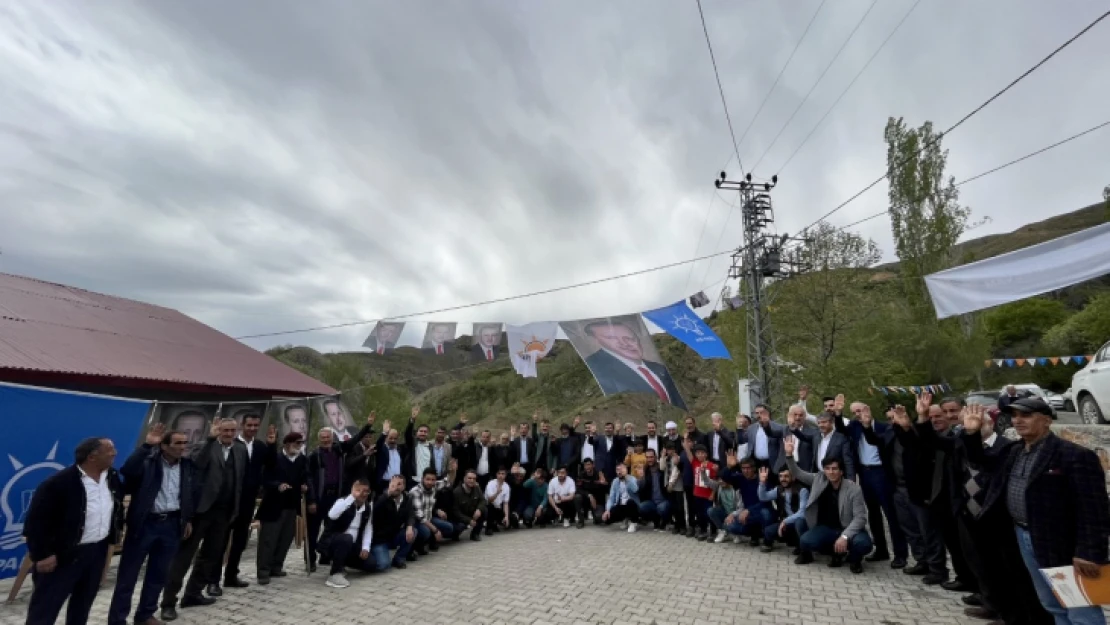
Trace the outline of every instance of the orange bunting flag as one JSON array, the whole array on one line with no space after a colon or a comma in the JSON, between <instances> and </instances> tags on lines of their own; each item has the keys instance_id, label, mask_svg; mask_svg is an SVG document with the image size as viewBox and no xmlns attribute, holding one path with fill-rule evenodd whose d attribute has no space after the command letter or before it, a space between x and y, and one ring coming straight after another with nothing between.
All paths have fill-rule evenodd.
<instances>
[{"instance_id":1,"label":"orange bunting flag","mask_svg":"<svg viewBox=\"0 0 1110 625\"><path fill-rule=\"evenodd\" d=\"M1093 361L1094 359L1094 355L1087 355L1086 358L1088 363Z\"/></svg>"},{"instance_id":2,"label":"orange bunting flag","mask_svg":"<svg viewBox=\"0 0 1110 625\"><path fill-rule=\"evenodd\" d=\"M1051 357L1049 358L1050 362L1054 365L1057 365L1059 361L1059 358L1057 357Z\"/></svg>"},{"instance_id":3,"label":"orange bunting flag","mask_svg":"<svg viewBox=\"0 0 1110 625\"><path fill-rule=\"evenodd\" d=\"M1015 359L1016 366L1019 367L1023 366L1025 362L1025 359L1021 358L1016 358L1018 359Z\"/></svg>"},{"instance_id":4,"label":"orange bunting flag","mask_svg":"<svg viewBox=\"0 0 1110 625\"><path fill-rule=\"evenodd\" d=\"M984 366L987 368L991 367L992 363L992 360L988 359L984 361Z\"/></svg>"}]
</instances>

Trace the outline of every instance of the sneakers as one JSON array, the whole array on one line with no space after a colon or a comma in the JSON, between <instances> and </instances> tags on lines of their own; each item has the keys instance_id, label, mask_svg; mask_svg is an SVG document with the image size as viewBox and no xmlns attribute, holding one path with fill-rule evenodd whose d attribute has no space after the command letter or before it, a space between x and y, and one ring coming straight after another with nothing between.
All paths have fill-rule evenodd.
<instances>
[{"instance_id":1,"label":"sneakers","mask_svg":"<svg viewBox=\"0 0 1110 625\"><path fill-rule=\"evenodd\" d=\"M564 528L568 528L570 527L570 523L569 519L564 519L563 522L563 526Z\"/></svg>"},{"instance_id":2,"label":"sneakers","mask_svg":"<svg viewBox=\"0 0 1110 625\"><path fill-rule=\"evenodd\" d=\"M717 543L722 543L727 539L727 533L724 529L719 530L714 542Z\"/></svg>"},{"instance_id":3,"label":"sneakers","mask_svg":"<svg viewBox=\"0 0 1110 625\"><path fill-rule=\"evenodd\" d=\"M737 545L741 544L742 540L742 536L740 535L735 535L731 538L733 539L733 543Z\"/></svg>"},{"instance_id":4,"label":"sneakers","mask_svg":"<svg viewBox=\"0 0 1110 625\"><path fill-rule=\"evenodd\" d=\"M621 528L625 530L627 530L631 532L632 530L628 530L629 526L631 525L629 519L624 519L626 520L622 521Z\"/></svg>"},{"instance_id":5,"label":"sneakers","mask_svg":"<svg viewBox=\"0 0 1110 625\"><path fill-rule=\"evenodd\" d=\"M638 528L638 524L634 523L630 523L627 530L628 533L634 533L636 532Z\"/></svg>"},{"instance_id":6,"label":"sneakers","mask_svg":"<svg viewBox=\"0 0 1110 625\"><path fill-rule=\"evenodd\" d=\"M350 583L343 573L337 573L328 577L325 582L326 586L333 588L346 588L350 586Z\"/></svg>"}]
</instances>

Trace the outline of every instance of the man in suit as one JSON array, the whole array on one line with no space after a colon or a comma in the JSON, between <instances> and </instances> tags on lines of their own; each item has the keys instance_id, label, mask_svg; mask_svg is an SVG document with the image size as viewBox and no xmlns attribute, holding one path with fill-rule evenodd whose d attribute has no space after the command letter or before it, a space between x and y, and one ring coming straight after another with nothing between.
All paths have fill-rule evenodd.
<instances>
[{"instance_id":1,"label":"man in suit","mask_svg":"<svg viewBox=\"0 0 1110 625\"><path fill-rule=\"evenodd\" d=\"M376 443L377 456L376 461L376 485L379 493L383 493L388 489L389 483L393 476L398 475L407 480L407 476L412 474L412 458L411 451L407 445L399 442L401 436L396 429L392 429L388 420L383 423L383 430ZM413 423L410 419L407 428L413 428ZM406 438L412 435L406 432Z\"/></svg>"},{"instance_id":2,"label":"man in suit","mask_svg":"<svg viewBox=\"0 0 1110 625\"><path fill-rule=\"evenodd\" d=\"M404 323L395 323L379 322L378 326L372 332L363 343L363 346L368 348L380 355L391 354L404 327Z\"/></svg>"},{"instance_id":3,"label":"man in suit","mask_svg":"<svg viewBox=\"0 0 1110 625\"><path fill-rule=\"evenodd\" d=\"M452 454L452 446L445 440L446 430L441 427L437 430L435 442L428 441L429 426L423 425L414 428L416 418L420 411L419 407L414 407L410 414L410 426L405 429L405 442L413 457L412 465L413 476L405 476L417 485L422 479L425 469L432 468L438 476L441 472L446 473Z\"/></svg>"},{"instance_id":4,"label":"man in suit","mask_svg":"<svg viewBox=\"0 0 1110 625\"><path fill-rule=\"evenodd\" d=\"M475 343L471 348L471 360L476 363L483 362L491 362L496 359L499 353L499 344L501 333L500 328L493 325L480 326L478 333L474 338Z\"/></svg>"},{"instance_id":5,"label":"man in suit","mask_svg":"<svg viewBox=\"0 0 1110 625\"><path fill-rule=\"evenodd\" d=\"M346 456L361 438L350 438L344 442L336 442L333 427L324 427L318 433L318 447L307 456L307 482L317 509L308 511L307 526L307 538L309 553L309 572L315 572L317 556L317 541L325 516L344 491L344 486L350 483L345 474L346 466Z\"/></svg>"},{"instance_id":6,"label":"man in suit","mask_svg":"<svg viewBox=\"0 0 1110 625\"><path fill-rule=\"evenodd\" d=\"M509 458L510 464L519 464L524 470L524 475L531 475L536 465L537 455L536 442L530 435L530 428L528 422L520 422L518 431L514 433L510 445Z\"/></svg>"},{"instance_id":7,"label":"man in suit","mask_svg":"<svg viewBox=\"0 0 1110 625\"><path fill-rule=\"evenodd\" d=\"M775 422L769 422L768 427L762 427L763 433L773 439L769 446L775 451L768 450L768 458L774 453L774 461L770 468L777 473L786 468L784 446L784 439L788 436L794 436L794 451L792 455L800 468L808 472L815 472L819 469L815 461L816 457L816 449L812 441L820 437L820 431L810 422L803 406L795 403L788 411L786 428L776 427ZM752 450L753 445L749 442L749 453L755 454ZM754 439L756 435L750 435L750 439Z\"/></svg>"},{"instance_id":8,"label":"man in suit","mask_svg":"<svg viewBox=\"0 0 1110 625\"><path fill-rule=\"evenodd\" d=\"M847 558L852 574L860 574L863 570L862 560L873 548L872 540L866 530L867 512L862 490L855 482L847 479L840 466L843 458L829 455L822 459L822 473L811 473L800 470L793 458L793 439L787 439L784 444L784 452L787 466L798 481L811 488L805 511L807 530L799 539L801 553L795 561L798 565L813 562L813 552L832 550L831 567L839 567Z\"/></svg>"},{"instance_id":9,"label":"man in suit","mask_svg":"<svg viewBox=\"0 0 1110 625\"><path fill-rule=\"evenodd\" d=\"M720 466L724 466L729 451L735 449L736 443L734 437L723 424L723 416L718 412L713 412L711 416L711 430L704 434L700 443L704 445L708 451L710 461Z\"/></svg>"},{"instance_id":10,"label":"man in suit","mask_svg":"<svg viewBox=\"0 0 1110 625\"><path fill-rule=\"evenodd\" d=\"M964 421L965 446L969 459L997 472L990 484L982 503L984 512L997 507L1007 512L1012 522L1022 560L1029 573L1041 604L1057 623L1105 623L1102 607L1063 608L1039 569L1072 566L1078 575L1092 578L1100 576L1100 567L1108 563L1108 542L1110 538L1110 503L1107 496L1105 474L1097 455L1093 451L1054 435L1050 428L1055 412L1040 398L1031 397L1016 400L1006 407L1021 441L996 456L984 454L980 431L983 417L980 410L968 411Z\"/></svg>"},{"instance_id":11,"label":"man in suit","mask_svg":"<svg viewBox=\"0 0 1110 625\"><path fill-rule=\"evenodd\" d=\"M662 363L644 360L641 339L633 328L621 322L599 321L588 324L584 329L587 335L593 338L600 348L586 359L586 363L606 395L624 392L653 393L662 401L686 411L686 406L669 372Z\"/></svg>"},{"instance_id":12,"label":"man in suit","mask_svg":"<svg viewBox=\"0 0 1110 625\"><path fill-rule=\"evenodd\" d=\"M358 479L363 479L371 485L376 478L376 470L377 450L373 437L373 426L376 419L376 412L371 410L366 423L358 432L344 458L344 474L345 478L344 491L349 490Z\"/></svg>"},{"instance_id":13,"label":"man in suit","mask_svg":"<svg viewBox=\"0 0 1110 625\"><path fill-rule=\"evenodd\" d=\"M596 470L605 476L607 480L612 480L616 473L616 465L623 463L628 451L626 444L621 437L616 435L616 425L612 422L606 422L603 427L603 436L594 436L591 442L593 446Z\"/></svg>"},{"instance_id":14,"label":"man in suit","mask_svg":"<svg viewBox=\"0 0 1110 625\"><path fill-rule=\"evenodd\" d=\"M428 331L428 335L425 341L425 346L422 350L423 353L429 354L442 355L447 353L454 347L454 329L451 325L445 324L432 324Z\"/></svg>"},{"instance_id":15,"label":"man in suit","mask_svg":"<svg viewBox=\"0 0 1110 625\"><path fill-rule=\"evenodd\" d=\"M535 467L544 469L549 475L555 468L554 455L552 452L551 445L553 441L550 431L550 424L547 419L539 420L538 411L532 415L533 423L533 427L537 433L534 435L536 455L535 460ZM460 467L460 476L462 469L461 464Z\"/></svg>"},{"instance_id":16,"label":"man in suit","mask_svg":"<svg viewBox=\"0 0 1110 625\"><path fill-rule=\"evenodd\" d=\"M109 610L108 625L125 625L130 611L134 591L143 562L147 561L146 574L134 620L138 625L153 625L158 603L171 563L181 541L191 533L193 467L190 458L184 457L189 439L183 432L166 432L164 424L156 424L147 435L144 444L138 447L125 462L120 472L125 481L125 493L131 497L127 512L127 531L117 573L116 585Z\"/></svg>"},{"instance_id":17,"label":"man in suit","mask_svg":"<svg viewBox=\"0 0 1110 625\"><path fill-rule=\"evenodd\" d=\"M209 579L217 579L220 572L229 525L238 515L247 460L245 447L234 445L237 427L234 420L216 418L213 423L206 444L192 455L195 472L193 500L197 502L193 522L193 533L182 542L171 566L169 578L163 592L161 616L162 620L171 621L177 618L176 605L187 573L192 565L192 573L184 587L181 608L210 605L216 601L213 597L206 597L201 593Z\"/></svg>"},{"instance_id":18,"label":"man in suit","mask_svg":"<svg viewBox=\"0 0 1110 625\"><path fill-rule=\"evenodd\" d=\"M34 586L27 613L27 624L54 624L68 598L66 625L83 625L88 622L89 613L97 593L109 546L115 543L120 529L122 487L113 466L117 451L110 439L90 438L79 443L75 450L75 463L44 480L36 489L26 516L23 532L31 562Z\"/></svg>"},{"instance_id":19,"label":"man in suit","mask_svg":"<svg viewBox=\"0 0 1110 625\"><path fill-rule=\"evenodd\" d=\"M649 420L646 425L647 434L639 438L646 453L648 449L655 451L657 458L663 458L665 449L665 441L664 437L659 435L657 423L653 420Z\"/></svg>"},{"instance_id":20,"label":"man in suit","mask_svg":"<svg viewBox=\"0 0 1110 625\"><path fill-rule=\"evenodd\" d=\"M226 564L223 568L223 586L229 588L246 588L250 584L239 577L239 566L242 554L246 547L250 532L250 527L262 485L262 477L265 467L272 463L276 456L276 427L271 424L265 442L258 440L257 436L261 421L261 414L248 414L243 417L239 433L234 443L246 453L247 461L243 476L243 486L241 491L239 508L241 512L229 525L229 539L231 544ZM223 593L219 588L220 577L209 580L208 595L217 596Z\"/></svg>"},{"instance_id":21,"label":"man in suit","mask_svg":"<svg viewBox=\"0 0 1110 625\"><path fill-rule=\"evenodd\" d=\"M264 496L256 514L260 524L256 562L258 584L263 585L269 584L272 577L283 577L287 575L283 568L288 551L294 537L297 517L301 515L300 505L303 496L306 502L306 511L312 515L316 510L314 492L309 483L307 461L302 451L304 440L300 433L292 432L284 437L281 451L274 462L266 468L264 475ZM330 435L330 430L322 430Z\"/></svg>"},{"instance_id":22,"label":"man in suit","mask_svg":"<svg viewBox=\"0 0 1110 625\"><path fill-rule=\"evenodd\" d=\"M349 422L338 400L332 399L328 399L323 402L322 406L325 412L327 424L331 429L333 433L335 441L341 443L346 442L357 436L358 428Z\"/></svg>"},{"instance_id":23,"label":"man in suit","mask_svg":"<svg viewBox=\"0 0 1110 625\"><path fill-rule=\"evenodd\" d=\"M823 467L822 461L826 458L836 458L840 460L844 476L847 480L854 482L856 477L856 467L850 441L846 435L835 430L835 420L840 418L832 412L826 411L817 416L817 432L813 433L803 429L796 431L795 435L808 439L814 451L814 466Z\"/></svg>"}]
</instances>

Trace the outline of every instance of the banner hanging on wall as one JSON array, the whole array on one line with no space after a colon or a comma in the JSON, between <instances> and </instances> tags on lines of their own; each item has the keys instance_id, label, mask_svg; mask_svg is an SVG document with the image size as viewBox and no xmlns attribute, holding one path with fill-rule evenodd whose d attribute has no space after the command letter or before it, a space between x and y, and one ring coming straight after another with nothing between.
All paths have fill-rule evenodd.
<instances>
[{"instance_id":1,"label":"banner hanging on wall","mask_svg":"<svg viewBox=\"0 0 1110 625\"><path fill-rule=\"evenodd\" d=\"M686 406L671 375L659 356L641 316L637 314L561 322L559 325L588 367L605 395L627 392L654 394L663 402L685 410Z\"/></svg>"},{"instance_id":2,"label":"banner hanging on wall","mask_svg":"<svg viewBox=\"0 0 1110 625\"><path fill-rule=\"evenodd\" d=\"M689 347L704 359L731 359L728 349L720 339L704 321L682 300L673 305L645 312L641 314L657 326Z\"/></svg>"},{"instance_id":3,"label":"banner hanging on wall","mask_svg":"<svg viewBox=\"0 0 1110 625\"><path fill-rule=\"evenodd\" d=\"M356 426L349 409L342 401L340 395L320 396L311 398L311 422L315 423L319 429L326 428L330 429L336 441L341 442L347 441L356 435L360 428Z\"/></svg>"},{"instance_id":4,"label":"banner hanging on wall","mask_svg":"<svg viewBox=\"0 0 1110 625\"><path fill-rule=\"evenodd\" d=\"M36 487L46 478L73 463L73 453L80 440L91 437L110 438L117 447L116 469L120 467L129 454L131 443L136 440L151 409L152 402L30 387L0 383L0 417L4 424L4 435L0 440L0 486L0 523L3 529L0 535L0 579L15 577L26 551L22 536L24 520ZM44 423L34 415L50 415L50 423Z\"/></svg>"},{"instance_id":5,"label":"banner hanging on wall","mask_svg":"<svg viewBox=\"0 0 1110 625\"><path fill-rule=\"evenodd\" d=\"M150 427L157 423L165 425L166 431L177 431L185 434L188 439L187 453L191 453L204 445L219 405L215 403L190 403L158 402L155 406L153 417L142 431L139 440L135 441L135 446L140 443Z\"/></svg>"}]
</instances>

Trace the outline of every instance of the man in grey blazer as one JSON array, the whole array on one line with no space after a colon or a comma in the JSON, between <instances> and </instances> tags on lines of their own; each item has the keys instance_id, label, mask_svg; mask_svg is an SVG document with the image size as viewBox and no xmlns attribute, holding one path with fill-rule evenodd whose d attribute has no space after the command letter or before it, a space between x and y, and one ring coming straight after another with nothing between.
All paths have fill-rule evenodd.
<instances>
[{"instance_id":1,"label":"man in grey blazer","mask_svg":"<svg viewBox=\"0 0 1110 625\"><path fill-rule=\"evenodd\" d=\"M823 467L823 461L828 458L834 458L839 459L845 478L850 481L856 481L856 469L855 456L849 437L835 430L835 420L840 418L836 413L828 411L824 411L817 416L817 425L816 430L803 428L794 432L798 436L806 440L813 449L814 467Z\"/></svg>"},{"instance_id":2,"label":"man in grey blazer","mask_svg":"<svg viewBox=\"0 0 1110 625\"><path fill-rule=\"evenodd\" d=\"M833 552L829 567L840 567L846 558L853 574L858 574L863 572L862 560L874 547L866 528L868 513L861 486L845 478L839 458L828 456L822 461L822 472L812 473L801 470L793 459L794 437L783 439L787 467L798 481L810 487L810 495L805 511L807 531L800 537L799 545L801 550L795 564L807 564L813 561L813 552Z\"/></svg>"},{"instance_id":3,"label":"man in grey blazer","mask_svg":"<svg viewBox=\"0 0 1110 625\"><path fill-rule=\"evenodd\" d=\"M168 622L177 618L176 603L186 573L193 564L193 569L183 593L181 608L213 604L222 592L216 584L209 585L209 597L201 594L209 580L219 579L230 522L237 516L242 492L244 473L248 463L246 447L233 444L238 427L235 420L214 418L206 444L192 454L194 470L193 482L194 486L193 500L197 502L192 522L192 532L185 536L173 561L163 593L161 619Z\"/></svg>"}]
</instances>

